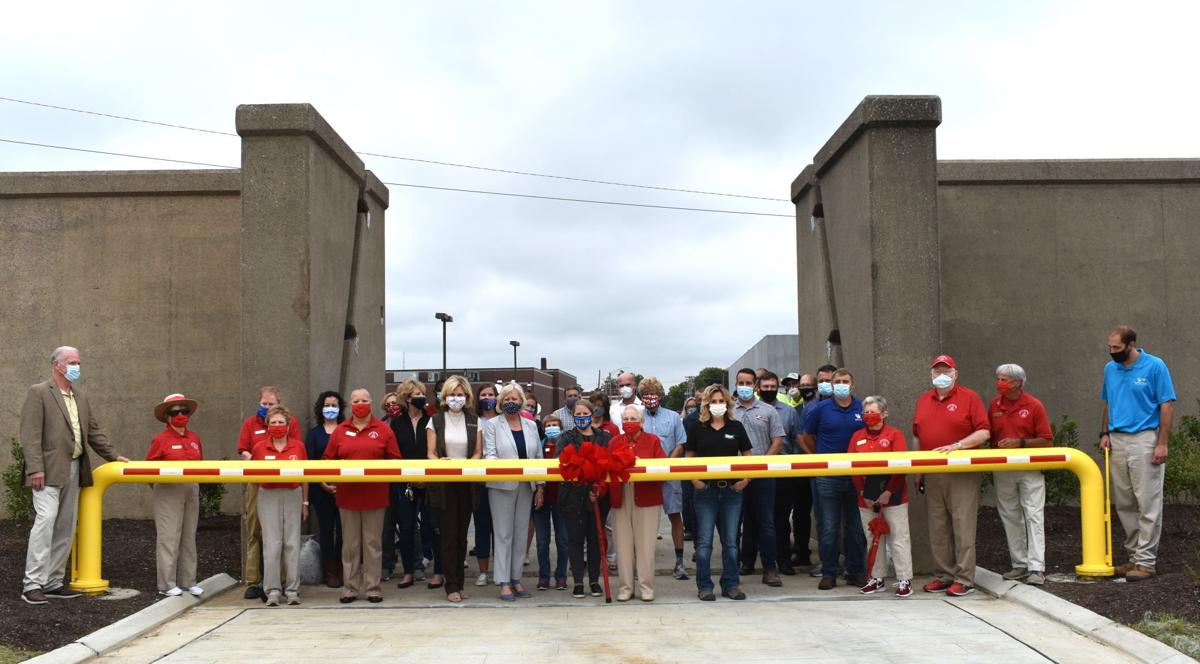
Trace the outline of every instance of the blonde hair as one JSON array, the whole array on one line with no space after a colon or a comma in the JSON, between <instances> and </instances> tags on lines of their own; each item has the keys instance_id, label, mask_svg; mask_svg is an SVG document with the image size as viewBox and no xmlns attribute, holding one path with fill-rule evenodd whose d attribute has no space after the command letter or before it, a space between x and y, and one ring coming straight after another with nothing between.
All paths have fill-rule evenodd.
<instances>
[{"instance_id":1,"label":"blonde hair","mask_svg":"<svg viewBox=\"0 0 1200 664\"><path fill-rule=\"evenodd\" d=\"M702 396L702 403L699 418L701 422L709 422L712 418L709 408L710 401L713 396L719 394L723 399L724 403L728 409L733 400L730 393L723 385L717 384L713 384L704 389ZM727 411L723 418L727 421L731 419L731 413Z\"/></svg>"},{"instance_id":2,"label":"blonde hair","mask_svg":"<svg viewBox=\"0 0 1200 664\"><path fill-rule=\"evenodd\" d=\"M498 404L503 402L506 397L506 395L512 392L516 392L519 397L522 407L525 405L526 395L522 387L517 382L513 381L501 387L497 396L497 400Z\"/></svg>"},{"instance_id":3,"label":"blonde hair","mask_svg":"<svg viewBox=\"0 0 1200 664\"><path fill-rule=\"evenodd\" d=\"M472 388L469 382L463 376L457 375L452 375L446 379L440 393L440 408L443 410L449 410L447 399L455 389L461 388L464 392L467 400L463 408L464 412L473 407L474 401L474 396Z\"/></svg>"},{"instance_id":4,"label":"blonde hair","mask_svg":"<svg viewBox=\"0 0 1200 664\"><path fill-rule=\"evenodd\" d=\"M409 399L418 388L424 390L424 385L410 378L403 381L398 387L395 394L401 403L407 407Z\"/></svg>"},{"instance_id":5,"label":"blonde hair","mask_svg":"<svg viewBox=\"0 0 1200 664\"><path fill-rule=\"evenodd\" d=\"M268 423L274 415L283 415L287 424L291 423L293 416L291 411L287 407L280 405L276 405L268 410L266 416L266 420Z\"/></svg>"},{"instance_id":6,"label":"blonde hair","mask_svg":"<svg viewBox=\"0 0 1200 664\"><path fill-rule=\"evenodd\" d=\"M552 422L558 423L560 426L563 424L562 419L558 416L554 414L549 414L544 417L542 421L543 426L548 426Z\"/></svg>"},{"instance_id":7,"label":"blonde hair","mask_svg":"<svg viewBox=\"0 0 1200 664\"><path fill-rule=\"evenodd\" d=\"M666 396L664 386L658 378L652 376L643 378L638 387L638 392L643 395L648 394L656 394L661 398Z\"/></svg>"}]
</instances>

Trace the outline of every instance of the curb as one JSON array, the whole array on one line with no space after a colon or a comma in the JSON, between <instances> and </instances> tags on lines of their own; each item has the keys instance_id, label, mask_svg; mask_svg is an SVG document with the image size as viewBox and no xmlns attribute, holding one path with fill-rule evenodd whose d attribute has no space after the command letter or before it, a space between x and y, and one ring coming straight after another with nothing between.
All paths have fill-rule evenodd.
<instances>
[{"instance_id":1,"label":"curb","mask_svg":"<svg viewBox=\"0 0 1200 664\"><path fill-rule=\"evenodd\" d=\"M193 607L203 603L237 584L236 580L227 574L221 573L204 580L199 585L204 588L204 594L198 598L185 593L180 596L162 599L131 615L78 639L71 643L26 661L35 664L74 664L86 661L110 651L157 628Z\"/></svg>"},{"instance_id":2,"label":"curb","mask_svg":"<svg viewBox=\"0 0 1200 664\"><path fill-rule=\"evenodd\" d=\"M1194 663L1195 660L1151 637L1043 590L1015 581L1004 580L1001 575L981 567L976 567L975 585L995 597L1014 602L1054 620L1066 625L1081 634L1148 664L1177 664Z\"/></svg>"}]
</instances>

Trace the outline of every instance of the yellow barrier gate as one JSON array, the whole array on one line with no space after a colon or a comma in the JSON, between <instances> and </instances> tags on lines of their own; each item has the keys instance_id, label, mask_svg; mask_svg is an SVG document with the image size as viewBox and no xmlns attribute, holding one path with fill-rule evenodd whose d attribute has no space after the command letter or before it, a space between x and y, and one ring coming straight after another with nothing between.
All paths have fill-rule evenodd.
<instances>
[{"instance_id":1,"label":"yellow barrier gate","mask_svg":"<svg viewBox=\"0 0 1200 664\"><path fill-rule=\"evenodd\" d=\"M101 543L103 496L110 485L128 483L263 483L306 482L447 482L561 481L557 460L396 460L388 461L224 461L107 463L94 470L94 485L81 491L71 589L90 594L104 593L109 583L101 577ZM973 450L948 453L922 452L793 455L764 457L721 457L639 460L631 470L630 481L646 481L894 474L918 474L1039 470L1069 470L1079 478L1083 562L1074 569L1079 576L1102 577L1113 575L1111 553L1106 546L1107 514L1104 482L1096 463L1085 453L1067 447L1012 450Z\"/></svg>"}]
</instances>

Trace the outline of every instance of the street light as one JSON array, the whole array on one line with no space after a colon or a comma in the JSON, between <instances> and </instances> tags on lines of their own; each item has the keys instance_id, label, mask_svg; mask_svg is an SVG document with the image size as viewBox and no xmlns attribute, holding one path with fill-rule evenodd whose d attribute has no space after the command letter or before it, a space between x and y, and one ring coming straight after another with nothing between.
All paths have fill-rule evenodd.
<instances>
[{"instance_id":1,"label":"street light","mask_svg":"<svg viewBox=\"0 0 1200 664\"><path fill-rule=\"evenodd\" d=\"M447 346L446 341L447 329L446 327L447 323L453 322L453 316L440 312L435 314L435 318L442 321L443 333L443 353L442 374L442 378L445 379L445 375L447 368Z\"/></svg>"},{"instance_id":2,"label":"street light","mask_svg":"<svg viewBox=\"0 0 1200 664\"><path fill-rule=\"evenodd\" d=\"M513 361L514 371L513 380L516 381L517 379L517 349L520 345L519 341L513 340L509 341L509 343L513 348Z\"/></svg>"}]
</instances>

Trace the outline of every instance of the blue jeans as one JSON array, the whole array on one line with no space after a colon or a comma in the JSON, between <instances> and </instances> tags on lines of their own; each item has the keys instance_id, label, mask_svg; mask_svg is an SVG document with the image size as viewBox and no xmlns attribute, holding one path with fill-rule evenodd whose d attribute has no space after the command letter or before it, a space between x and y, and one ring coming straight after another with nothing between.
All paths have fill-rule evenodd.
<instances>
[{"instance_id":1,"label":"blue jeans","mask_svg":"<svg viewBox=\"0 0 1200 664\"><path fill-rule=\"evenodd\" d=\"M843 553L845 557L845 569L847 576L865 575L866 540L858 509L857 491L849 477L815 477L812 482L819 533L819 553L823 577L837 578L838 550L837 537L840 529L843 534Z\"/></svg>"},{"instance_id":2,"label":"blue jeans","mask_svg":"<svg viewBox=\"0 0 1200 664\"><path fill-rule=\"evenodd\" d=\"M553 535L556 551L556 562L554 570L554 579L566 579L566 574L568 558L568 551L565 522L556 503L551 503L533 511L536 537L536 547L539 570L538 580L550 580L550 547L551 529L553 526Z\"/></svg>"},{"instance_id":3,"label":"blue jeans","mask_svg":"<svg viewBox=\"0 0 1200 664\"><path fill-rule=\"evenodd\" d=\"M753 479L745 491L741 546L739 551L742 561L747 568L753 568L756 557L761 553L764 571L771 571L777 569L777 551L775 521L775 502L776 482L774 478Z\"/></svg>"},{"instance_id":4,"label":"blue jeans","mask_svg":"<svg viewBox=\"0 0 1200 664\"><path fill-rule=\"evenodd\" d=\"M728 486L722 487L717 486L718 480L706 481L706 488L695 490L693 499L696 513L697 529L694 534L696 557L696 579L698 590L712 590L711 565L714 526L718 532L722 546L722 573L720 581L722 590L731 589L739 584L737 529L741 513L743 494L732 489L733 480L728 480Z\"/></svg>"},{"instance_id":5,"label":"blue jeans","mask_svg":"<svg viewBox=\"0 0 1200 664\"><path fill-rule=\"evenodd\" d=\"M475 532L475 557L480 560L486 560L490 558L491 554L493 535L492 520L488 498L488 491L481 483L476 489L477 507L473 515Z\"/></svg>"}]
</instances>

